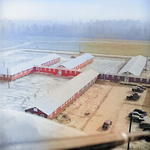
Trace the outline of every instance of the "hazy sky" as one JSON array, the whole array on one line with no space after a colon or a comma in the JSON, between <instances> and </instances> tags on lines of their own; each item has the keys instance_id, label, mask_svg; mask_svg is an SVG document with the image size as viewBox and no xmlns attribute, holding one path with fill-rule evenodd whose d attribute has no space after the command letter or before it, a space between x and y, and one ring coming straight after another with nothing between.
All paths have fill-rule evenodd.
<instances>
[{"instance_id":1,"label":"hazy sky","mask_svg":"<svg viewBox=\"0 0 150 150\"><path fill-rule=\"evenodd\" d=\"M0 18L13 19L44 19L62 21L80 20L84 21L93 20L97 19L102 20L117 19L115 20L126 19L130 19L146 21L150 21L150 0L0 0Z\"/></svg>"}]
</instances>

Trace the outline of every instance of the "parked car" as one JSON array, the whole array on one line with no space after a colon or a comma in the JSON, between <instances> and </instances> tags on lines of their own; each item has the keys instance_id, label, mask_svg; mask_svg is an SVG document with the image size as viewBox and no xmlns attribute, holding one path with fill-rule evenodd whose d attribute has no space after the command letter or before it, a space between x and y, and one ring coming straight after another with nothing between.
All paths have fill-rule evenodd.
<instances>
[{"instance_id":1,"label":"parked car","mask_svg":"<svg viewBox=\"0 0 150 150\"><path fill-rule=\"evenodd\" d=\"M110 120L106 120L103 125L103 129L106 130L107 130L111 127L109 126L112 125L112 121Z\"/></svg>"},{"instance_id":2,"label":"parked car","mask_svg":"<svg viewBox=\"0 0 150 150\"><path fill-rule=\"evenodd\" d=\"M131 95L126 97L127 100L133 100L136 101L137 100L142 96L138 93L134 93Z\"/></svg>"},{"instance_id":3,"label":"parked car","mask_svg":"<svg viewBox=\"0 0 150 150\"><path fill-rule=\"evenodd\" d=\"M150 132L150 127L146 127L142 130L145 131L149 130Z\"/></svg>"},{"instance_id":4,"label":"parked car","mask_svg":"<svg viewBox=\"0 0 150 150\"><path fill-rule=\"evenodd\" d=\"M132 91L135 92L143 93L144 90L137 86L132 86Z\"/></svg>"},{"instance_id":5,"label":"parked car","mask_svg":"<svg viewBox=\"0 0 150 150\"><path fill-rule=\"evenodd\" d=\"M132 94L134 95L134 96L138 98L140 98L142 96L138 93L136 92Z\"/></svg>"},{"instance_id":6,"label":"parked car","mask_svg":"<svg viewBox=\"0 0 150 150\"><path fill-rule=\"evenodd\" d=\"M138 85L138 87L144 90L146 90L146 87L143 85Z\"/></svg>"},{"instance_id":7,"label":"parked car","mask_svg":"<svg viewBox=\"0 0 150 150\"><path fill-rule=\"evenodd\" d=\"M135 111L134 111L130 113L129 112L129 117L133 116L131 115L136 115L140 117L140 118L144 118L143 114L141 114Z\"/></svg>"},{"instance_id":8,"label":"parked car","mask_svg":"<svg viewBox=\"0 0 150 150\"><path fill-rule=\"evenodd\" d=\"M134 109L134 112L137 112L144 115L145 116L147 116L147 112L140 109Z\"/></svg>"},{"instance_id":9,"label":"parked car","mask_svg":"<svg viewBox=\"0 0 150 150\"><path fill-rule=\"evenodd\" d=\"M146 128L150 128L150 122L144 121L142 121L139 125L139 127L143 129Z\"/></svg>"},{"instance_id":10,"label":"parked car","mask_svg":"<svg viewBox=\"0 0 150 150\"><path fill-rule=\"evenodd\" d=\"M143 121L145 121L145 119L140 117L136 115L132 115L132 121L135 122L139 123Z\"/></svg>"}]
</instances>

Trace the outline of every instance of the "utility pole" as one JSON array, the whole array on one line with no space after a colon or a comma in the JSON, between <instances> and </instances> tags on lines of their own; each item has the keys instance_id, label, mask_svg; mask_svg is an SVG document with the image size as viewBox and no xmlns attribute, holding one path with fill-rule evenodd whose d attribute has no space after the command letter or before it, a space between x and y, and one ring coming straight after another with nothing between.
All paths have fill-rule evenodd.
<instances>
[{"instance_id":1,"label":"utility pole","mask_svg":"<svg viewBox=\"0 0 150 150\"><path fill-rule=\"evenodd\" d=\"M5 67L5 62L3 60L3 67Z\"/></svg>"},{"instance_id":2,"label":"utility pole","mask_svg":"<svg viewBox=\"0 0 150 150\"><path fill-rule=\"evenodd\" d=\"M79 44L79 54L80 52L80 42Z\"/></svg>"},{"instance_id":3,"label":"utility pole","mask_svg":"<svg viewBox=\"0 0 150 150\"><path fill-rule=\"evenodd\" d=\"M7 78L8 84L8 88L10 88L9 80L8 69L7 67Z\"/></svg>"},{"instance_id":4,"label":"utility pole","mask_svg":"<svg viewBox=\"0 0 150 150\"><path fill-rule=\"evenodd\" d=\"M131 132L132 120L132 113L130 119L130 120L129 133ZM127 150L129 150L130 146L129 147L130 143L130 137L128 140L128 145Z\"/></svg>"}]
</instances>

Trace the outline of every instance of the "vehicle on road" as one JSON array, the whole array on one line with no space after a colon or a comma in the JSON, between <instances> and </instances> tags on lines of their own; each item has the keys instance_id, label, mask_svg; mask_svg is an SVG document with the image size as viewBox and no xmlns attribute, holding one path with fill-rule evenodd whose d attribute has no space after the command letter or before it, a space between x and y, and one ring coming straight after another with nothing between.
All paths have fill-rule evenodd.
<instances>
[{"instance_id":1,"label":"vehicle on road","mask_svg":"<svg viewBox=\"0 0 150 150\"><path fill-rule=\"evenodd\" d=\"M144 90L137 86L132 86L132 91L135 92L143 93L144 91Z\"/></svg>"},{"instance_id":2,"label":"vehicle on road","mask_svg":"<svg viewBox=\"0 0 150 150\"><path fill-rule=\"evenodd\" d=\"M138 112L140 114L144 114L142 115L147 116L147 112L140 109L134 109L134 112Z\"/></svg>"},{"instance_id":3,"label":"vehicle on road","mask_svg":"<svg viewBox=\"0 0 150 150\"><path fill-rule=\"evenodd\" d=\"M106 130L107 130L111 127L109 126L112 125L112 121L110 120L106 120L103 125L103 129Z\"/></svg>"}]
</instances>

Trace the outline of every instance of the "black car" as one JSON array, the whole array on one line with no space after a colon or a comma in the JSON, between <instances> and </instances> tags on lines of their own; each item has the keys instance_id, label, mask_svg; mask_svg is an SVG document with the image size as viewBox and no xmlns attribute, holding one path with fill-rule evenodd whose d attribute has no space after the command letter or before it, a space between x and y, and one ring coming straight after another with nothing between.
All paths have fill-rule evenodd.
<instances>
[{"instance_id":1,"label":"black car","mask_svg":"<svg viewBox=\"0 0 150 150\"><path fill-rule=\"evenodd\" d=\"M136 86L144 90L146 90L146 87L142 85L138 85L140 86Z\"/></svg>"},{"instance_id":2,"label":"black car","mask_svg":"<svg viewBox=\"0 0 150 150\"><path fill-rule=\"evenodd\" d=\"M133 92L137 92L142 93L144 92L144 90L137 86L133 86L132 89Z\"/></svg>"},{"instance_id":3,"label":"black car","mask_svg":"<svg viewBox=\"0 0 150 150\"><path fill-rule=\"evenodd\" d=\"M140 122L139 127L143 129L146 128L150 128L150 123L145 121L141 122L141 124Z\"/></svg>"},{"instance_id":4,"label":"black car","mask_svg":"<svg viewBox=\"0 0 150 150\"><path fill-rule=\"evenodd\" d=\"M139 93L135 92L134 94L133 92L133 96L134 96L138 98L142 97L141 96Z\"/></svg>"},{"instance_id":5,"label":"black car","mask_svg":"<svg viewBox=\"0 0 150 150\"><path fill-rule=\"evenodd\" d=\"M137 112L144 115L145 116L147 116L147 112L145 111L139 110L141 109L134 109L134 112Z\"/></svg>"},{"instance_id":6,"label":"black car","mask_svg":"<svg viewBox=\"0 0 150 150\"><path fill-rule=\"evenodd\" d=\"M146 127L142 130L144 131L148 131L146 130L150 131L150 127Z\"/></svg>"},{"instance_id":7,"label":"black car","mask_svg":"<svg viewBox=\"0 0 150 150\"><path fill-rule=\"evenodd\" d=\"M129 100L136 101L140 98L135 97L133 94L129 96L126 96L126 100Z\"/></svg>"},{"instance_id":8,"label":"black car","mask_svg":"<svg viewBox=\"0 0 150 150\"><path fill-rule=\"evenodd\" d=\"M135 111L134 111L130 113L129 112L129 117L133 116L131 115L136 115L140 117L140 118L144 118L145 117L141 114Z\"/></svg>"},{"instance_id":9,"label":"black car","mask_svg":"<svg viewBox=\"0 0 150 150\"><path fill-rule=\"evenodd\" d=\"M126 96L126 99L129 100L133 100L136 101L137 100L142 96L138 93L133 93L132 95L128 96Z\"/></svg>"},{"instance_id":10,"label":"black car","mask_svg":"<svg viewBox=\"0 0 150 150\"><path fill-rule=\"evenodd\" d=\"M136 115L132 115L132 121L137 123L141 123L141 122L146 120L144 118L140 118L140 117Z\"/></svg>"}]
</instances>

